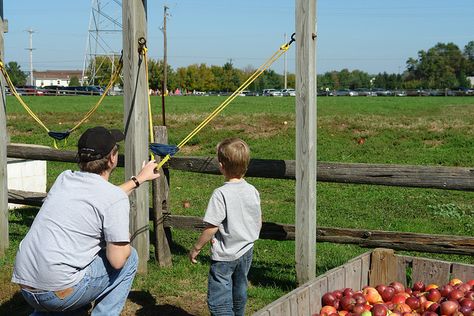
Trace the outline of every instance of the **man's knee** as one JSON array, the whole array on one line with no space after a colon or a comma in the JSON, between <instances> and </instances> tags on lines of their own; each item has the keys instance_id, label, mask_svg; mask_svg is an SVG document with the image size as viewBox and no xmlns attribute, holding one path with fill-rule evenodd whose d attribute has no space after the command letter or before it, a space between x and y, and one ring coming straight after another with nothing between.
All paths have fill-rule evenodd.
<instances>
[{"instance_id":1,"label":"man's knee","mask_svg":"<svg viewBox=\"0 0 474 316\"><path fill-rule=\"evenodd\" d=\"M131 252L129 257L127 260L127 265L136 269L138 266L139 259L137 251L132 247L131 248Z\"/></svg>"}]
</instances>

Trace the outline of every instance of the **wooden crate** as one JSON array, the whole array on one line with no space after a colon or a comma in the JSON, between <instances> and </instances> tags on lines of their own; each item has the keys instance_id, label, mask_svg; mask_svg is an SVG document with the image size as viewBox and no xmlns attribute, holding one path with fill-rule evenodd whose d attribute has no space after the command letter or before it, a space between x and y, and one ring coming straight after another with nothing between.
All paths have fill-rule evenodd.
<instances>
[{"instance_id":1,"label":"wooden crate","mask_svg":"<svg viewBox=\"0 0 474 316\"><path fill-rule=\"evenodd\" d=\"M440 285L448 283L450 279L457 278L466 281L474 278L474 265L465 264L408 256L396 255L393 250L380 248L363 254L349 261L345 264L331 270L285 295L252 315L257 316L294 316L298 315L307 316L318 313L321 308L321 297L327 292L349 287L358 290L367 285L374 286L381 284L388 284L393 281L398 281L406 285L408 281L407 276L411 276L411 280L416 281L420 280L427 284L433 283Z\"/></svg>"}]
</instances>

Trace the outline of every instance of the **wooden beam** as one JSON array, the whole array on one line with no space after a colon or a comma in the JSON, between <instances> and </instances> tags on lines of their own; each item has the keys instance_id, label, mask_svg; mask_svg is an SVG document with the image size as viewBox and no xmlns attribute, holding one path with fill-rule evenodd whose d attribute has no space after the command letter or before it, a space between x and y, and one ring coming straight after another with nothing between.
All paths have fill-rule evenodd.
<instances>
[{"instance_id":1,"label":"wooden beam","mask_svg":"<svg viewBox=\"0 0 474 316\"><path fill-rule=\"evenodd\" d=\"M316 145L317 136L316 73L316 0L296 0L296 120L296 178L295 207L296 221L295 254L297 281L301 285L315 277L316 269L316 181L317 174Z\"/></svg>"},{"instance_id":2,"label":"wooden beam","mask_svg":"<svg viewBox=\"0 0 474 316\"><path fill-rule=\"evenodd\" d=\"M6 250L9 246L9 235L8 212L8 207L7 164L7 147L8 137L6 121L6 109L5 86L5 82L2 75L0 82L0 87L1 91L0 96L0 136L0 161L0 258L3 258ZM4 30L3 7L3 0L0 0L0 61L5 63L4 56Z\"/></svg>"},{"instance_id":3,"label":"wooden beam","mask_svg":"<svg viewBox=\"0 0 474 316\"><path fill-rule=\"evenodd\" d=\"M146 80L145 63L139 55L139 40L147 37L147 31L146 0L126 0L122 2L123 48L124 115L125 135L125 178L127 179L136 174L141 168L144 161L148 160L148 110L147 106L148 92ZM147 262L149 258L149 232L148 228L149 222L149 190L148 183L144 183L130 195L131 210L130 215L130 228L132 235L136 235L132 243L133 247L137 250L139 257L138 273L143 274L147 272Z\"/></svg>"},{"instance_id":4,"label":"wooden beam","mask_svg":"<svg viewBox=\"0 0 474 316\"><path fill-rule=\"evenodd\" d=\"M160 173L160 178L153 180L153 219L155 238L155 259L161 267L172 267L172 259L171 252L164 227L164 214L169 208L169 170L167 169L160 168L158 172ZM154 126L155 142L163 144L168 144L168 135L166 126ZM161 161L160 157L155 157L157 162Z\"/></svg>"},{"instance_id":5,"label":"wooden beam","mask_svg":"<svg viewBox=\"0 0 474 316\"><path fill-rule=\"evenodd\" d=\"M474 172L472 168L458 167L423 166L409 165L369 164L353 163L330 163L318 162L317 167L317 181L353 184L363 184L442 189L468 191L474 191ZM76 152L59 150L42 146L15 144L8 144L7 149L7 156L11 158L19 158L37 160L58 161L76 163ZM295 160L287 160L251 159L246 176L279 179L295 179ZM209 174L219 174L217 160L213 157L174 157L164 166L170 169ZM118 166L124 167L124 157L120 154Z\"/></svg>"},{"instance_id":6,"label":"wooden beam","mask_svg":"<svg viewBox=\"0 0 474 316\"><path fill-rule=\"evenodd\" d=\"M316 231L318 242L326 242L346 244L356 244L364 247L377 248L386 248L398 250L452 254L469 255L474 257L474 237L445 235L437 235L406 232L383 231L375 230L342 228L332 227L317 227ZM260 239L283 240L295 240L295 226L290 224L285 224L269 222L264 222L260 235ZM163 212L164 227L191 230L202 230L205 226L201 217L189 216L171 215ZM28 192L15 190L9 190L9 202L13 203L36 206L40 206L46 195L45 193ZM153 214L153 209L149 209L150 213Z\"/></svg>"}]
</instances>

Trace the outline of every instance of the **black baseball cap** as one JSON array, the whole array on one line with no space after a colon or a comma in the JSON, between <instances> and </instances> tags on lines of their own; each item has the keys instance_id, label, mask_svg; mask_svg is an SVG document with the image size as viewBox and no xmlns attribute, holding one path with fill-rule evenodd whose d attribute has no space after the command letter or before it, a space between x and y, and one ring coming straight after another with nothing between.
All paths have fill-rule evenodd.
<instances>
[{"instance_id":1,"label":"black baseball cap","mask_svg":"<svg viewBox=\"0 0 474 316\"><path fill-rule=\"evenodd\" d=\"M98 126L86 130L81 136L78 142L78 156L80 161L92 161L100 159L108 155L114 147L116 143L125 139L125 135L121 131L117 129L108 129L102 126Z\"/></svg>"}]
</instances>

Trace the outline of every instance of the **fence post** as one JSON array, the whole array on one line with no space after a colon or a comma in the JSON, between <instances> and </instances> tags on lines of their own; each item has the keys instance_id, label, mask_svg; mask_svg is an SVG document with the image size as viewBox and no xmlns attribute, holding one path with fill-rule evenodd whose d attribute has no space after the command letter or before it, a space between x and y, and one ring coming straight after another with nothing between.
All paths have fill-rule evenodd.
<instances>
[{"instance_id":1,"label":"fence post","mask_svg":"<svg viewBox=\"0 0 474 316\"><path fill-rule=\"evenodd\" d=\"M147 39L146 16L147 0L124 0L122 4L123 16L123 63L124 101L125 141L125 179L129 178L141 169L143 161L148 160L148 115L147 102L148 92L144 64L139 55L139 41L142 37ZM149 258L149 186L147 181L130 195L131 208L130 213L130 232L136 236L132 242L133 247L138 251L139 260L138 273L142 274L147 272L147 262Z\"/></svg>"},{"instance_id":2,"label":"fence post","mask_svg":"<svg viewBox=\"0 0 474 316\"><path fill-rule=\"evenodd\" d=\"M152 182L153 187L153 220L155 236L155 259L161 267L168 267L172 266L172 260L171 253L164 227L164 221L163 210L169 210L169 169L159 168L160 177ZM154 126L154 138L157 143L166 144L168 143L168 136L166 126ZM156 161L160 163L161 159L160 156L155 156Z\"/></svg>"},{"instance_id":3,"label":"fence post","mask_svg":"<svg viewBox=\"0 0 474 316\"><path fill-rule=\"evenodd\" d=\"M314 278L316 273L316 193L317 163L316 158L317 122L316 97L316 0L296 0L296 103L296 175L295 210L296 217L295 254L297 281L300 285Z\"/></svg>"},{"instance_id":4,"label":"fence post","mask_svg":"<svg viewBox=\"0 0 474 316\"><path fill-rule=\"evenodd\" d=\"M7 142L6 111L5 88L4 80L2 76L0 84L1 93L0 94L0 135L5 135L0 137L0 258L5 256L5 251L9 245L9 236L8 213L8 197L7 174ZM0 60L4 62L4 39L3 35L4 31L3 8L3 0L0 0Z\"/></svg>"}]
</instances>

